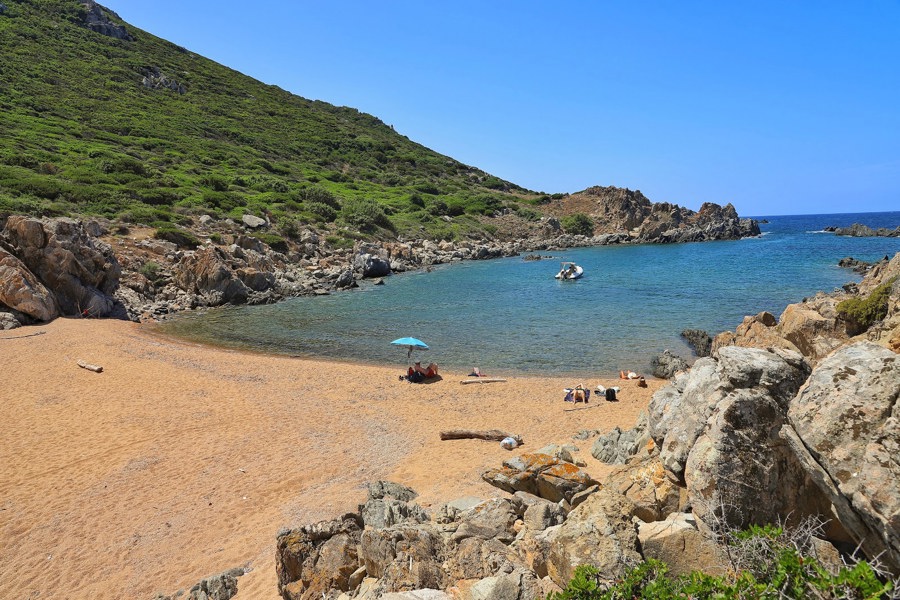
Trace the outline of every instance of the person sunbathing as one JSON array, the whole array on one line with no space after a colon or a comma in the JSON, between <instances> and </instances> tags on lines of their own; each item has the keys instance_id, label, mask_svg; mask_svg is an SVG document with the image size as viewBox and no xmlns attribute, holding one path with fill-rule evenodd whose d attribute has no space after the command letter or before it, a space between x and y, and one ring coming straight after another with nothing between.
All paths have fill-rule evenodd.
<instances>
[{"instance_id":1,"label":"person sunbathing","mask_svg":"<svg viewBox=\"0 0 900 600\"><path fill-rule=\"evenodd\" d=\"M423 368L418 360L414 365L413 370L421 374L426 378L432 378L438 376L438 366L434 363L430 363L427 367Z\"/></svg>"}]
</instances>

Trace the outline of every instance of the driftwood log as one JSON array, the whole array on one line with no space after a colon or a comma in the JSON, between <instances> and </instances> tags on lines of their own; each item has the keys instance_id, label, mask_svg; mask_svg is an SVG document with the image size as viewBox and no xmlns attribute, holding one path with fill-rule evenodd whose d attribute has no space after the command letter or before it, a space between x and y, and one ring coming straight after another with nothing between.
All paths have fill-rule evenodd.
<instances>
[{"instance_id":1,"label":"driftwood log","mask_svg":"<svg viewBox=\"0 0 900 600\"><path fill-rule=\"evenodd\" d=\"M103 371L103 367L87 363L84 361L79 360L77 363L79 367L92 371L96 373L100 373Z\"/></svg>"},{"instance_id":2,"label":"driftwood log","mask_svg":"<svg viewBox=\"0 0 900 600\"><path fill-rule=\"evenodd\" d=\"M515 439L518 445L522 445L523 441L520 435L507 433L499 430L458 430L440 431L440 440L469 439L478 439L490 441L501 441L507 438Z\"/></svg>"}]
</instances>

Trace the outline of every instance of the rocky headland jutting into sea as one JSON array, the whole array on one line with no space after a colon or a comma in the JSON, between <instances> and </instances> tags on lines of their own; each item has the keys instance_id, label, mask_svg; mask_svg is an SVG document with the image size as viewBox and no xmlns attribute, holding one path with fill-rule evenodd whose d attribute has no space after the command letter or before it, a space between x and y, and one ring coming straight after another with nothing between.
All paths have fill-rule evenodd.
<instances>
[{"instance_id":1,"label":"rocky headland jutting into sea","mask_svg":"<svg viewBox=\"0 0 900 600\"><path fill-rule=\"evenodd\" d=\"M47 219L13 216L0 219L0 259L6 283L0 289L0 320L4 327L48 321L62 314L152 320L177 311L228 304L269 303L293 296L320 294L355 286L358 279L373 278L449 262L512 256L528 251L615 244L670 243L734 239L760 234L756 221L739 218L734 207L704 204L698 212L667 203L652 203L639 192L615 188L592 188L549 205L540 220L527 220L508 210L489 218L497 233L490 239L447 241L401 239L359 242L351 249L331 246L326 232L310 227L267 244L264 232L278 231L278 224L249 214L239 222L199 216L187 237L140 226L99 220ZM578 211L592 219L593 236L564 233L559 219Z\"/></svg>"}]
</instances>

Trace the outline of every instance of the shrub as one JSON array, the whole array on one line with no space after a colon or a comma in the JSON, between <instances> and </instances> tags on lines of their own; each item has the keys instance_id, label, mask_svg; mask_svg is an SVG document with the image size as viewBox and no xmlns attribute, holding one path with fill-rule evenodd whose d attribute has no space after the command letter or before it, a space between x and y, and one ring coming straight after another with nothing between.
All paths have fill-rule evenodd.
<instances>
[{"instance_id":1,"label":"shrub","mask_svg":"<svg viewBox=\"0 0 900 600\"><path fill-rule=\"evenodd\" d=\"M875 288L867 298L853 298L842 301L836 307L837 312L847 321L852 331L847 331L851 335L856 335L868 329L874 323L881 320L887 315L888 301L892 287L897 277Z\"/></svg>"},{"instance_id":2,"label":"shrub","mask_svg":"<svg viewBox=\"0 0 900 600\"><path fill-rule=\"evenodd\" d=\"M285 239L275 234L267 233L255 233L251 236L258 239L269 246L274 250L278 252L284 253L288 252L288 245Z\"/></svg>"},{"instance_id":3,"label":"shrub","mask_svg":"<svg viewBox=\"0 0 900 600\"><path fill-rule=\"evenodd\" d=\"M576 235L581 235L589 237L593 235L594 229L594 225L592 219L588 216L582 213L577 213L564 217L561 222L564 231L569 234Z\"/></svg>"},{"instance_id":4,"label":"shrub","mask_svg":"<svg viewBox=\"0 0 900 600\"><path fill-rule=\"evenodd\" d=\"M190 232L172 225L164 225L157 228L154 234L155 238L171 242L175 244L180 248L197 248L200 244L198 239Z\"/></svg>"},{"instance_id":5,"label":"shrub","mask_svg":"<svg viewBox=\"0 0 900 600\"><path fill-rule=\"evenodd\" d=\"M224 192L228 190L230 184L224 178L214 175L209 175L202 177L199 181L200 185L211 189L218 192Z\"/></svg>"},{"instance_id":6,"label":"shrub","mask_svg":"<svg viewBox=\"0 0 900 600\"><path fill-rule=\"evenodd\" d=\"M379 204L373 200L366 198L361 199L352 199L345 202L341 210L341 217L347 224L358 229L359 231L370 232L379 227L393 230L393 225Z\"/></svg>"},{"instance_id":7,"label":"shrub","mask_svg":"<svg viewBox=\"0 0 900 600\"><path fill-rule=\"evenodd\" d=\"M325 204L336 210L340 210L341 206L341 201L335 194L323 188L316 186L302 189L298 193L299 198L306 203L314 203L316 202Z\"/></svg>"},{"instance_id":8,"label":"shrub","mask_svg":"<svg viewBox=\"0 0 900 600\"><path fill-rule=\"evenodd\" d=\"M752 526L748 531L727 535L733 571L721 576L711 576L698 571L677 577L670 576L664 563L651 559L630 568L622 578L609 587L602 581L598 570L590 565L579 565L565 589L550 596L550 600L604 600L647 599L670 600L689 598L714 598L724 600L781 599L803 599L812 597L824 599L854 598L875 600L886 596L895 587L891 581L880 581L878 571L865 562L843 567L834 575L816 559L801 550L808 547L810 529L805 526L791 532L772 526Z\"/></svg>"},{"instance_id":9,"label":"shrub","mask_svg":"<svg viewBox=\"0 0 900 600\"><path fill-rule=\"evenodd\" d=\"M325 203L317 202L311 202L306 205L307 209L312 213L320 217L327 222L333 222L337 217L338 211Z\"/></svg>"},{"instance_id":10,"label":"shrub","mask_svg":"<svg viewBox=\"0 0 900 600\"><path fill-rule=\"evenodd\" d=\"M161 268L159 264L153 261L149 261L140 267L139 272L141 274L148 279L151 283L156 284L160 276L160 272Z\"/></svg>"}]
</instances>

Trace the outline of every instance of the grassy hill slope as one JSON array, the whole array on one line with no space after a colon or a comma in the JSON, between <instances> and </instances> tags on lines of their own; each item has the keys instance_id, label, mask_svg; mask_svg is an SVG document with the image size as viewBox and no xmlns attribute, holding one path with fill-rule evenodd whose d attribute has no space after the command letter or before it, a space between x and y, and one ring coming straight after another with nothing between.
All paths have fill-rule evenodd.
<instances>
[{"instance_id":1,"label":"grassy hill slope","mask_svg":"<svg viewBox=\"0 0 900 600\"><path fill-rule=\"evenodd\" d=\"M86 27L91 11L77 0L1 0L0 31L0 212L39 215L98 215L138 223L189 223L199 214L238 218L247 213L268 217L288 235L304 223L354 236L386 237L402 233L446 239L491 232L486 216L511 210L533 220L538 214L522 204L540 200L537 195L414 143L374 117L352 109L304 99L273 86L268 86L125 23L131 41L103 35ZM104 11L113 26L123 24L113 12Z\"/></svg>"}]
</instances>

